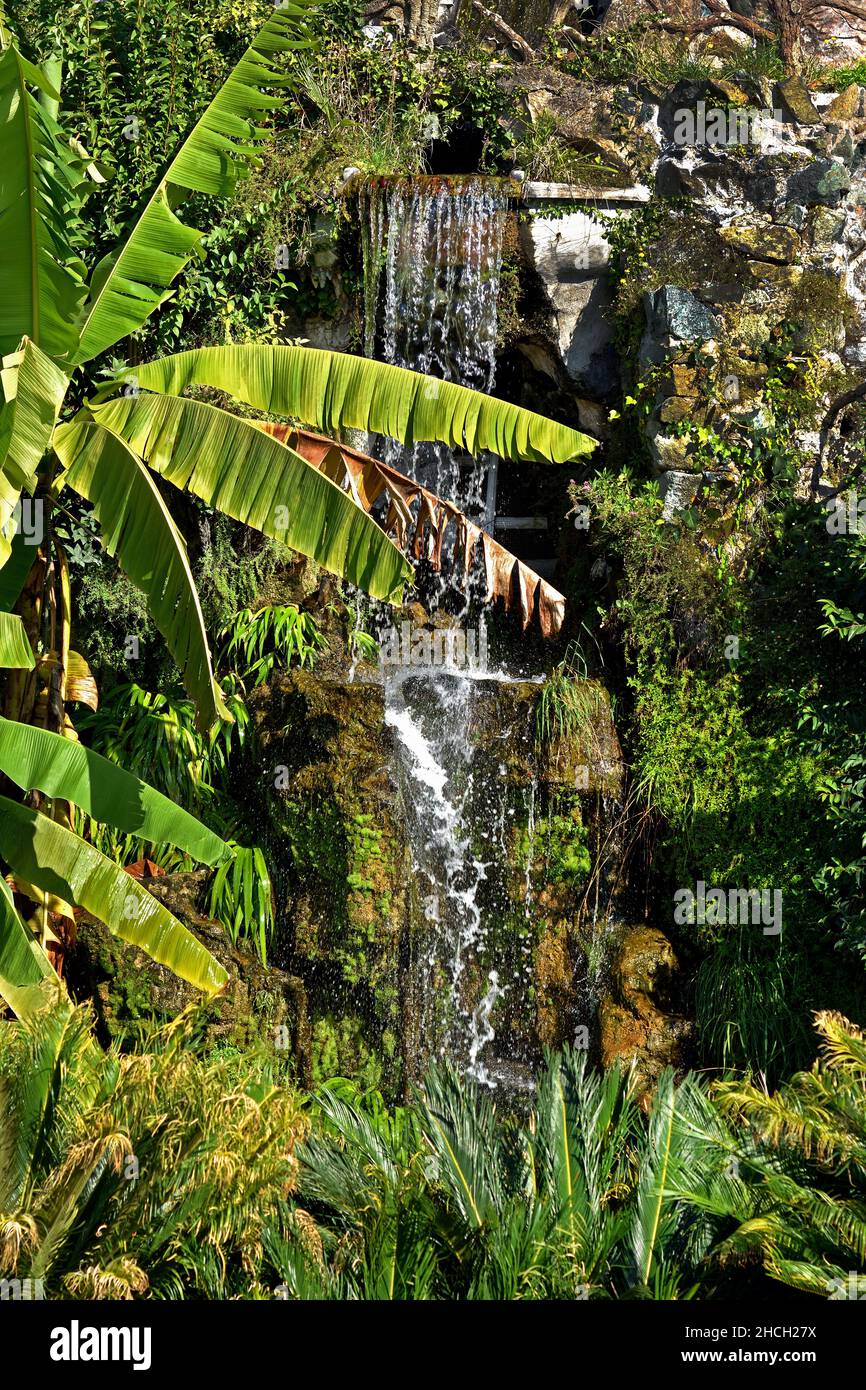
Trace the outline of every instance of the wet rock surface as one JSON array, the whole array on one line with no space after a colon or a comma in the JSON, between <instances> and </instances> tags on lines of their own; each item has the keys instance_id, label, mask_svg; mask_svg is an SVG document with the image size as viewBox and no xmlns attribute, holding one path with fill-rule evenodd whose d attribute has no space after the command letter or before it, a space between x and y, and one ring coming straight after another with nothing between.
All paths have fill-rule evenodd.
<instances>
[{"instance_id":1,"label":"wet rock surface","mask_svg":"<svg viewBox=\"0 0 866 1390\"><path fill-rule=\"evenodd\" d=\"M645 1095L649 1092L662 1070L669 1066L679 1069L687 1068L693 1028L689 1020L677 1011L682 984L677 959L670 942L662 932L649 926L622 927L609 952L605 981L598 1008L601 1063L606 1067L634 1065L639 1086Z\"/></svg>"}]
</instances>

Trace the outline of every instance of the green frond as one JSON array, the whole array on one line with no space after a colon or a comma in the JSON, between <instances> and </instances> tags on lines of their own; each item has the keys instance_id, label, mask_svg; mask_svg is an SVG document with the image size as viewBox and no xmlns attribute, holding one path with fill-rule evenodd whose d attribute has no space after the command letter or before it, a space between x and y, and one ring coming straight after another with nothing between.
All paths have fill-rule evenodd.
<instances>
[{"instance_id":1,"label":"green frond","mask_svg":"<svg viewBox=\"0 0 866 1390\"><path fill-rule=\"evenodd\" d=\"M502 458L537 462L564 463L589 455L597 445L590 437L538 414L465 387L385 363L337 352L289 346L252 345L195 349L136 367L135 376L140 388L178 395L192 385L209 385L258 410L292 418L309 427L332 433L346 426L379 433L409 445L423 441L436 441L474 453L487 449Z\"/></svg>"},{"instance_id":2,"label":"green frond","mask_svg":"<svg viewBox=\"0 0 866 1390\"><path fill-rule=\"evenodd\" d=\"M397 603L413 570L376 523L348 495L296 453L251 423L203 402L145 393L93 407L98 423L125 440L136 453L175 486L200 496L207 504L279 540L377 598Z\"/></svg>"},{"instance_id":3,"label":"green frond","mask_svg":"<svg viewBox=\"0 0 866 1390\"><path fill-rule=\"evenodd\" d=\"M821 1011L815 1015L816 1026L823 1041L821 1049L828 1066L850 1070L858 1074L862 1083L866 1084L866 1037L861 1030L836 1011Z\"/></svg>"}]
</instances>

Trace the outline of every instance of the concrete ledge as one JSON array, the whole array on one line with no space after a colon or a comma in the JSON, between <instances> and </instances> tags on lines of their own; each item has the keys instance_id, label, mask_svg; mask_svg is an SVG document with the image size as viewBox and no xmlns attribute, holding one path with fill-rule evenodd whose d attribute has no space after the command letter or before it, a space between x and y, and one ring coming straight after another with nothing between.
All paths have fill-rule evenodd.
<instances>
[{"instance_id":1,"label":"concrete ledge","mask_svg":"<svg viewBox=\"0 0 866 1390\"><path fill-rule=\"evenodd\" d=\"M639 204L649 202L652 192L645 184L623 188L591 188L582 185L538 182L531 181L524 184L521 202L555 202L562 201L590 203L594 205L603 204Z\"/></svg>"}]
</instances>

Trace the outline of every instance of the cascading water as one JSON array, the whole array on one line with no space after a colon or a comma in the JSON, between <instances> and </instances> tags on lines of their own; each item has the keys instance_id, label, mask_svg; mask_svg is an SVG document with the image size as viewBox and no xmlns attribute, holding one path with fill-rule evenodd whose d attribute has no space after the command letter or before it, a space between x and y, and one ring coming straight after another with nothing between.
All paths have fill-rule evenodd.
<instances>
[{"instance_id":1,"label":"cascading water","mask_svg":"<svg viewBox=\"0 0 866 1390\"><path fill-rule=\"evenodd\" d=\"M476 979L486 928L481 897L492 859L473 848L473 817L479 788L468 733L474 696L473 676L452 666L420 673L415 669L392 672L386 691L386 720L395 734L409 812L411 845L431 941L420 994L420 1028L431 1049L460 1061L476 1080L489 1080L481 1053L493 1037L492 1010L500 991L498 972L492 968L481 982ZM491 392L496 368L496 307L507 203L506 184L496 179L387 179L367 186L361 216L366 226L366 351L372 355L381 310L381 351L387 362ZM476 518L492 508L491 459L462 457L454 449L424 443L406 451L388 441L384 446L387 460Z\"/></svg>"},{"instance_id":2,"label":"cascading water","mask_svg":"<svg viewBox=\"0 0 866 1390\"><path fill-rule=\"evenodd\" d=\"M381 350L386 361L489 393L495 377L499 279L509 191L508 181L477 177L446 179L430 178L373 181L364 192L362 209L365 255L365 351L372 356L376 339L376 322L382 298ZM388 445L388 460L436 492L450 499L471 515L481 515L485 505L483 491L491 460L485 457L469 459L442 445L417 444L408 456L397 445Z\"/></svg>"},{"instance_id":3,"label":"cascading water","mask_svg":"<svg viewBox=\"0 0 866 1390\"><path fill-rule=\"evenodd\" d=\"M486 1056L495 1040L494 1009L502 997L525 981L505 978L503 968L491 962L488 938L502 895L500 881L507 858L508 818L513 815L498 768L480 768L470 738L480 677L491 673L461 669L446 660L444 665L392 669L386 684L386 722L393 730L409 825L419 901L426 928L418 1002L418 1030L429 1052L452 1058L479 1082L495 1084ZM383 357L389 362L490 393L494 384L499 276L510 185L504 180L475 178L384 180L370 182L361 198L364 231L366 350L372 356L378 336ZM490 528L493 520L495 465L488 455L471 458L443 445L417 444L410 451L386 441L385 459ZM433 594L432 608L442 600L442 588Z\"/></svg>"},{"instance_id":4,"label":"cascading water","mask_svg":"<svg viewBox=\"0 0 866 1390\"><path fill-rule=\"evenodd\" d=\"M492 1085L483 1054L495 1035L492 1019L494 1006L511 985L486 958L490 925L502 893L501 878L511 811L499 769L483 769L469 736L475 712L476 692L484 682L464 672L445 669L424 674L410 669L394 675L386 687L386 724L394 731L407 813L415 876L426 927L418 1023L421 1036L431 1051L458 1061L474 1079Z\"/></svg>"}]
</instances>

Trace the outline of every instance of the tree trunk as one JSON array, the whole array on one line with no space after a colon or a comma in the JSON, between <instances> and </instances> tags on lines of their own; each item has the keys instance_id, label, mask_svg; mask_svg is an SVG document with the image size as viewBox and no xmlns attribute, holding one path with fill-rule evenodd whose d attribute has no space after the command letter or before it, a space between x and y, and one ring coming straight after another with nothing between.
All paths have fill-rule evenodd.
<instances>
[{"instance_id":1,"label":"tree trunk","mask_svg":"<svg viewBox=\"0 0 866 1390\"><path fill-rule=\"evenodd\" d=\"M802 63L801 38L801 27L802 23L801 0L773 0L773 9L776 17L781 55L786 71L792 73L799 73Z\"/></svg>"}]
</instances>

